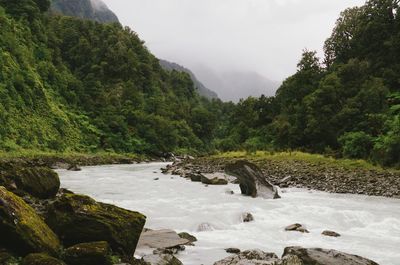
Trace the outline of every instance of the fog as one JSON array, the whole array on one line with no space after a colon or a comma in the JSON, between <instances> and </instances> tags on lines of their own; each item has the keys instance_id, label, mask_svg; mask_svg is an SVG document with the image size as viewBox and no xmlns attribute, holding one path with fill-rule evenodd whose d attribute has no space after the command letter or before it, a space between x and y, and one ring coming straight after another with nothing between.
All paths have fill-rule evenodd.
<instances>
[{"instance_id":1,"label":"fog","mask_svg":"<svg viewBox=\"0 0 400 265\"><path fill-rule=\"evenodd\" d=\"M122 24L130 26L146 42L146 46L158 57L178 63L191 69L196 74L202 77L204 84L210 85L206 75L200 71L206 69L222 77L224 73L246 72L258 74L270 80L279 82L295 72L297 63L303 49L317 50L322 57L323 42L330 34L341 11L349 7L363 4L365 0L104 0L111 10L115 12Z\"/></svg>"}]
</instances>

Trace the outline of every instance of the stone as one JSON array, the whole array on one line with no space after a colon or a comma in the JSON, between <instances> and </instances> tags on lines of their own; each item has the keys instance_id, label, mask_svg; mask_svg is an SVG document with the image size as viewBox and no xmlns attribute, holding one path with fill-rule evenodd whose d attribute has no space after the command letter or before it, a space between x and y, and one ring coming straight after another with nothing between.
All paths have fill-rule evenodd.
<instances>
[{"instance_id":1,"label":"stone","mask_svg":"<svg viewBox=\"0 0 400 265\"><path fill-rule=\"evenodd\" d=\"M355 255L353 255L338 251L318 248L308 248L294 247L287 247L284 251L283 258L289 255L293 256L297 256L304 264L323 265L378 265L377 263L371 260Z\"/></svg>"},{"instance_id":2,"label":"stone","mask_svg":"<svg viewBox=\"0 0 400 265\"><path fill-rule=\"evenodd\" d=\"M198 232L209 231L213 231L214 229L214 228L211 224L207 223L202 223L198 226L197 230Z\"/></svg>"},{"instance_id":3,"label":"stone","mask_svg":"<svg viewBox=\"0 0 400 265\"><path fill-rule=\"evenodd\" d=\"M0 247L0 264L7 264L7 265L11 263L12 263L13 259L14 261L15 259L12 253L11 254L8 250L4 249L1 249Z\"/></svg>"},{"instance_id":4,"label":"stone","mask_svg":"<svg viewBox=\"0 0 400 265\"><path fill-rule=\"evenodd\" d=\"M147 217L139 213L120 208L116 206L98 202L87 196L74 194L64 193L49 205L46 217L46 221L49 225L60 237L65 246L67 247L81 243L100 241L108 241L113 252L123 255L132 256L134 252Z\"/></svg>"},{"instance_id":5,"label":"stone","mask_svg":"<svg viewBox=\"0 0 400 265\"><path fill-rule=\"evenodd\" d=\"M222 260L215 262L214 265L276 265L276 262L280 261L279 260L279 259L275 253L267 253L257 249L255 250L248 250L235 255L230 256Z\"/></svg>"},{"instance_id":6,"label":"stone","mask_svg":"<svg viewBox=\"0 0 400 265\"><path fill-rule=\"evenodd\" d=\"M233 193L235 192L230 189L226 189L225 192L225 194L231 195L235 194Z\"/></svg>"},{"instance_id":7,"label":"stone","mask_svg":"<svg viewBox=\"0 0 400 265\"><path fill-rule=\"evenodd\" d=\"M197 238L194 236L186 232L182 232L178 234L180 238L181 238L185 239L189 241L189 243L192 243L197 241Z\"/></svg>"},{"instance_id":8,"label":"stone","mask_svg":"<svg viewBox=\"0 0 400 265\"><path fill-rule=\"evenodd\" d=\"M24 255L33 252L43 252L55 255L59 252L61 246L58 238L55 234L35 211L35 210L19 197L6 189L5 187L0 186L0 245L14 251L19 254Z\"/></svg>"},{"instance_id":9,"label":"stone","mask_svg":"<svg viewBox=\"0 0 400 265\"><path fill-rule=\"evenodd\" d=\"M246 223L246 222L250 222L254 221L254 218L252 214L250 213L243 213L241 216L241 220Z\"/></svg>"},{"instance_id":10,"label":"stone","mask_svg":"<svg viewBox=\"0 0 400 265\"><path fill-rule=\"evenodd\" d=\"M12 191L18 195L23 195L28 194L41 199L47 199L55 197L59 189L60 185L60 180L57 173L49 168L43 167L23 167L22 169L20 168L16 169L14 168L7 172L6 172L4 177L0 181L0 185L4 185L9 191Z\"/></svg>"},{"instance_id":11,"label":"stone","mask_svg":"<svg viewBox=\"0 0 400 265\"><path fill-rule=\"evenodd\" d=\"M240 249L236 248L228 248L224 250L228 253L234 254L238 254L242 251Z\"/></svg>"},{"instance_id":12,"label":"stone","mask_svg":"<svg viewBox=\"0 0 400 265\"><path fill-rule=\"evenodd\" d=\"M295 231L303 233L309 233L309 232L302 224L296 223L291 225L290 225L285 228L285 231Z\"/></svg>"},{"instance_id":13,"label":"stone","mask_svg":"<svg viewBox=\"0 0 400 265\"><path fill-rule=\"evenodd\" d=\"M68 248L65 251L64 257L66 262L70 265L112 265L111 258L111 251L109 246L107 242L103 241L98 241L100 242L81 243Z\"/></svg>"},{"instance_id":14,"label":"stone","mask_svg":"<svg viewBox=\"0 0 400 265\"><path fill-rule=\"evenodd\" d=\"M78 165L74 164L70 165L67 169L67 170L72 171L81 171L82 170Z\"/></svg>"},{"instance_id":15,"label":"stone","mask_svg":"<svg viewBox=\"0 0 400 265\"><path fill-rule=\"evenodd\" d=\"M150 265L182 265L184 264L180 261L174 256L170 254L154 254L152 255L147 255L143 257L143 260L146 262Z\"/></svg>"},{"instance_id":16,"label":"stone","mask_svg":"<svg viewBox=\"0 0 400 265\"><path fill-rule=\"evenodd\" d=\"M63 261L59 260L44 253L32 253L27 256L22 260L21 265L66 265Z\"/></svg>"},{"instance_id":17,"label":"stone","mask_svg":"<svg viewBox=\"0 0 400 265\"><path fill-rule=\"evenodd\" d=\"M201 179L202 175L197 173L189 173L188 172L187 177L191 179L191 181L196 182L201 182Z\"/></svg>"},{"instance_id":18,"label":"stone","mask_svg":"<svg viewBox=\"0 0 400 265\"><path fill-rule=\"evenodd\" d=\"M146 247L158 249L157 248L163 249L166 248L172 248L176 247L180 245L184 245L190 243L190 240L183 238L180 237L175 231L167 229L162 229L164 230L155 230L143 232L140 237L139 243L138 244L138 248L144 248Z\"/></svg>"},{"instance_id":19,"label":"stone","mask_svg":"<svg viewBox=\"0 0 400 265\"><path fill-rule=\"evenodd\" d=\"M277 188L268 181L265 177L260 169L255 165L247 161L241 160L229 165L225 166L225 173L236 177L239 183L242 194L247 196L256 197L262 197L268 199L276 199L280 198Z\"/></svg>"},{"instance_id":20,"label":"stone","mask_svg":"<svg viewBox=\"0 0 400 265\"><path fill-rule=\"evenodd\" d=\"M201 174L201 181L203 184L212 185L227 185L228 183L228 181L224 173L213 173L211 174Z\"/></svg>"},{"instance_id":21,"label":"stone","mask_svg":"<svg viewBox=\"0 0 400 265\"><path fill-rule=\"evenodd\" d=\"M323 235L331 237L338 237L342 236L338 233L333 231L326 230L322 232L322 236Z\"/></svg>"}]
</instances>

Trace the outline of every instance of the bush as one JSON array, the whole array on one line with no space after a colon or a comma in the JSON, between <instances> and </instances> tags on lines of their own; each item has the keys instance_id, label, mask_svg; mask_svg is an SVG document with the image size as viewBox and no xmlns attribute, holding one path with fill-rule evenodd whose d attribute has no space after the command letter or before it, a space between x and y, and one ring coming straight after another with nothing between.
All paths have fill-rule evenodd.
<instances>
[{"instance_id":1,"label":"bush","mask_svg":"<svg viewBox=\"0 0 400 265\"><path fill-rule=\"evenodd\" d=\"M339 138L339 143L341 144L343 156L349 158L361 158L365 159L369 157L371 150L373 146L373 138L369 135L364 132L350 132L346 133Z\"/></svg>"}]
</instances>

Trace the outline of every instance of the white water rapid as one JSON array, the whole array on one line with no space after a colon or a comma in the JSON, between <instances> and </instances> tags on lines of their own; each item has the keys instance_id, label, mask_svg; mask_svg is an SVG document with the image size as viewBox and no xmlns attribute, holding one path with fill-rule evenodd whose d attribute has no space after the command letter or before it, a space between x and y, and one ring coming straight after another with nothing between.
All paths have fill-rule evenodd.
<instances>
[{"instance_id":1,"label":"white water rapid","mask_svg":"<svg viewBox=\"0 0 400 265\"><path fill-rule=\"evenodd\" d=\"M120 165L85 167L79 172L59 170L62 186L78 193L86 194L98 200L143 213L147 216L146 228L155 229L172 229L178 232L186 231L196 236L198 240L193 247L188 247L177 256L185 265L210 265L230 254L225 253L224 248L234 247L243 250L256 248L281 255L285 246L319 247L338 250L372 259L382 265L400 265L400 200L395 199L354 195L343 195L295 189L286 189L281 191L282 200L268 200L241 196L239 186L231 184L227 186L205 186L199 183L191 182L178 176L165 175L160 172L160 168L166 166L166 163L152 163L150 164ZM294 223L303 223L311 233L285 232L284 227ZM240 215L245 212L253 213L255 221L248 223L241 222ZM332 230L342 234L339 238L326 237L321 235L322 230ZM198 226L203 223L209 223L214 230L198 232ZM234 195L225 194L226 188L235 191ZM140 255L140 249L135 253Z\"/></svg>"}]
</instances>

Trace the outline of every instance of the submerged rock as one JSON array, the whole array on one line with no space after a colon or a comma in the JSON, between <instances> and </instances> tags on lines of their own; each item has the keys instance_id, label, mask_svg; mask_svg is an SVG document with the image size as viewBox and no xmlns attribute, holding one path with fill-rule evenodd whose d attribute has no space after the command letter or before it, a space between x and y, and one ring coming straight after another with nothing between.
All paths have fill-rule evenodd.
<instances>
[{"instance_id":1,"label":"submerged rock","mask_svg":"<svg viewBox=\"0 0 400 265\"><path fill-rule=\"evenodd\" d=\"M290 225L285 228L285 231L295 231L303 233L309 233L309 231L301 224L298 223Z\"/></svg>"},{"instance_id":2,"label":"submerged rock","mask_svg":"<svg viewBox=\"0 0 400 265\"><path fill-rule=\"evenodd\" d=\"M318 248L311 248L291 247L287 247L284 251L283 257L290 256L297 256L304 264L323 265L379 265L376 263L368 259L355 255L353 255L334 250L330 250Z\"/></svg>"},{"instance_id":3,"label":"submerged rock","mask_svg":"<svg viewBox=\"0 0 400 265\"><path fill-rule=\"evenodd\" d=\"M214 265L276 265L276 262L280 260L279 259L275 253L267 253L260 250L248 250L235 255L233 255L222 260L215 262Z\"/></svg>"},{"instance_id":4,"label":"submerged rock","mask_svg":"<svg viewBox=\"0 0 400 265\"><path fill-rule=\"evenodd\" d=\"M211 224L207 223L202 223L198 226L197 230L198 232L207 231L213 231L214 229L214 228Z\"/></svg>"},{"instance_id":5,"label":"submerged rock","mask_svg":"<svg viewBox=\"0 0 400 265\"><path fill-rule=\"evenodd\" d=\"M5 188L0 186L0 245L23 255L32 252L45 252L51 254L57 254L60 248L60 244L58 238L54 233L29 205L25 203L22 199Z\"/></svg>"},{"instance_id":6,"label":"submerged rock","mask_svg":"<svg viewBox=\"0 0 400 265\"><path fill-rule=\"evenodd\" d=\"M241 216L242 223L243 222L250 222L254 221L254 218L252 214L250 213L243 213Z\"/></svg>"},{"instance_id":7,"label":"submerged rock","mask_svg":"<svg viewBox=\"0 0 400 265\"><path fill-rule=\"evenodd\" d=\"M342 236L338 233L333 231L326 230L322 232L322 235L333 237L338 237Z\"/></svg>"},{"instance_id":8,"label":"submerged rock","mask_svg":"<svg viewBox=\"0 0 400 265\"><path fill-rule=\"evenodd\" d=\"M64 193L48 206L46 221L49 225L60 237L66 247L81 243L99 241L107 241L114 252L124 255L132 256L134 252L147 217L139 213L123 209L116 206L97 202L90 197L76 194Z\"/></svg>"},{"instance_id":9,"label":"submerged rock","mask_svg":"<svg viewBox=\"0 0 400 265\"><path fill-rule=\"evenodd\" d=\"M30 254L23 259L21 265L66 265L63 261L59 260L44 253L32 253L34 254Z\"/></svg>"},{"instance_id":10,"label":"submerged rock","mask_svg":"<svg viewBox=\"0 0 400 265\"><path fill-rule=\"evenodd\" d=\"M64 257L68 265L112 265L111 258L111 251L109 246L107 242L103 241L98 241L100 242L83 243L75 245L66 249Z\"/></svg>"},{"instance_id":11,"label":"submerged rock","mask_svg":"<svg viewBox=\"0 0 400 265\"><path fill-rule=\"evenodd\" d=\"M147 247L157 249L172 248L176 247L180 245L184 245L190 243L190 240L183 238L180 237L175 231L167 229L162 229L164 230L155 230L143 232L140 237L140 239L138 245L139 248Z\"/></svg>"},{"instance_id":12,"label":"submerged rock","mask_svg":"<svg viewBox=\"0 0 400 265\"><path fill-rule=\"evenodd\" d=\"M143 257L143 259L147 264L152 265L182 265L184 264L180 261L174 256L170 254L154 254L152 255L147 255Z\"/></svg>"},{"instance_id":13,"label":"submerged rock","mask_svg":"<svg viewBox=\"0 0 400 265\"><path fill-rule=\"evenodd\" d=\"M262 197L268 199L276 199L280 198L276 187L269 182L265 177L260 169L256 165L246 161L237 161L236 163L230 164L225 167L225 172L229 175L237 177L240 187L242 194L247 196L258 197Z\"/></svg>"},{"instance_id":14,"label":"submerged rock","mask_svg":"<svg viewBox=\"0 0 400 265\"><path fill-rule=\"evenodd\" d=\"M212 185L227 185L228 183L228 181L224 173L213 173L211 174L201 174L201 181L203 184Z\"/></svg>"}]
</instances>

